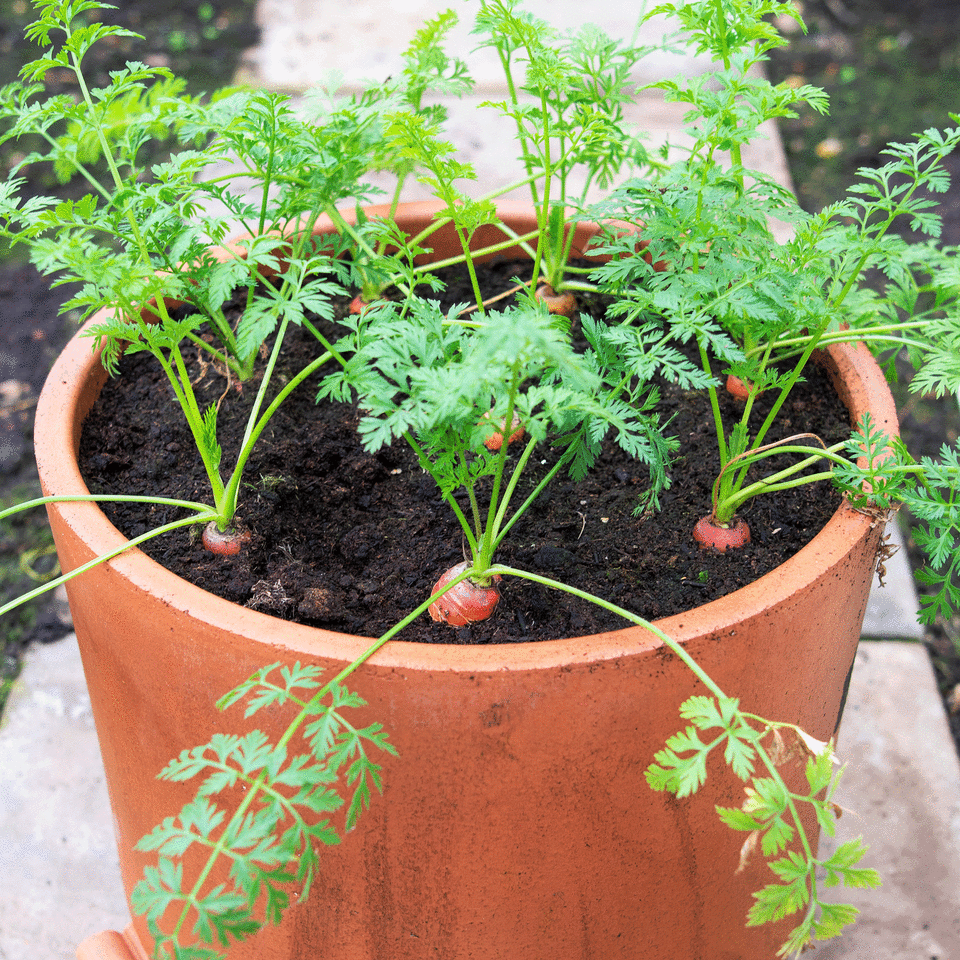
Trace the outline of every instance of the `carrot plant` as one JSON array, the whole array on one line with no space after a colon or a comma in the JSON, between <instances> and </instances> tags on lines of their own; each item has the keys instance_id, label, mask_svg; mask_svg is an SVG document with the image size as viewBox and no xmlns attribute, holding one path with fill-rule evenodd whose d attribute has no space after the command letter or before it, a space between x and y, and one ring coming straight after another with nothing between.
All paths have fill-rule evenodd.
<instances>
[{"instance_id":1,"label":"carrot plant","mask_svg":"<svg viewBox=\"0 0 960 960\"><path fill-rule=\"evenodd\" d=\"M3 89L1 117L10 122L3 139L36 136L45 146L25 157L20 166L50 163L60 178L79 177L90 191L73 202L20 194L24 183L14 177L0 187L0 222L5 238L28 245L33 263L56 282L79 285L63 308L96 320L87 333L103 347L103 363L114 373L122 354L148 351L161 366L188 424L209 478L211 503L127 495L50 496L9 507L0 517L59 500L126 501L179 507L187 515L149 531L0 607L0 614L152 537L197 524L206 525L205 540L217 552L234 552L239 539L220 536L234 522L243 468L271 416L291 392L339 356L314 319L331 317L330 300L351 282L338 239L322 246L311 238L320 215L345 199L366 196L357 176L366 169L373 114L350 104L318 126L296 116L283 96L239 91L206 103L181 96L181 85L162 70L130 63L103 89L89 89L82 65L90 46L129 33L98 21L102 3L37 0L38 18L27 33L45 48L42 56L24 67L20 81ZM142 849L158 852L157 866L148 871L131 898L156 934L155 956L185 960L211 956L210 945L244 937L287 907L291 882L307 890L318 869L320 845L337 841L337 831L326 817L346 802L345 830L351 827L381 784L375 751L395 752L379 726L353 727L348 714L363 703L342 684L363 657L325 684L312 664L280 672L266 666L221 702L223 707L246 699L249 716L266 707L296 703L300 712L275 744L260 732L216 736L207 747L185 752L162 773L172 781L203 777L198 799L143 840ZM216 404L201 410L186 366L187 351L195 351L241 385L251 380L261 355L266 362L238 457L227 475L222 475ZM283 384L272 385L272 374L290 325L304 325L317 340L316 357ZM179 139L182 148L147 169L139 156L147 139ZM43 82L53 71L73 74L79 97L45 96ZM203 881L225 848L231 849L231 885L213 890ZM210 856L189 889L180 857L194 845ZM238 784L246 790L241 808L229 812L213 798ZM240 229L247 235L226 248L223 241Z\"/></svg>"},{"instance_id":2,"label":"carrot plant","mask_svg":"<svg viewBox=\"0 0 960 960\"><path fill-rule=\"evenodd\" d=\"M432 233L452 218L460 236L468 271L472 271L469 238L481 224L496 223L507 236L512 233L497 217L493 202L499 195L526 190L537 216L537 229L513 240L531 254L533 273L528 285L546 299L554 312L573 313L573 290L593 288L582 269L570 266L573 235L568 218L583 207L591 189L606 189L633 170L656 166L638 134L631 133L623 111L632 98L632 69L654 48L613 39L592 25L565 36L526 10L518 0L483 0L472 27L481 48L488 47L496 54L509 95L504 101L484 101L483 106L494 110L513 124L517 154L524 172L522 178L471 198L455 182L476 180L475 169L460 157L446 137L447 110L424 100L428 90L461 96L474 88L467 63L446 53L443 45L457 18L453 10L446 11L420 29L405 54L403 76L370 94L382 105L382 133L374 168L395 173L394 207L404 183L413 175L446 207L423 235L407 239L412 246L424 246ZM382 254L399 242L387 216L381 225L371 225L371 234L354 233L364 272L361 300L369 304L404 275L402 267L393 275L390 260L373 261L370 253ZM429 284L432 265L417 268L416 275ZM496 251L497 245L473 252L475 256ZM476 291L480 311L483 297Z\"/></svg>"},{"instance_id":3,"label":"carrot plant","mask_svg":"<svg viewBox=\"0 0 960 960\"><path fill-rule=\"evenodd\" d=\"M564 327L531 299L495 315L463 314L459 305L445 315L435 301L414 297L400 304L383 304L352 320L345 367L326 378L321 393L340 398L355 392L364 415L358 428L365 448L372 452L398 439L410 444L422 466L433 478L461 527L467 563L463 576L487 588L497 546L558 472L567 467L576 479L590 469L607 435L650 469L653 500L666 483L665 465L671 448L651 410L657 399L647 380L635 379L603 338L602 326L584 320L587 351L576 353ZM518 504L521 477L530 473L532 452L548 439L561 455ZM484 503L480 494L481 486L488 488ZM511 449L521 449L515 460Z\"/></svg>"},{"instance_id":4,"label":"carrot plant","mask_svg":"<svg viewBox=\"0 0 960 960\"><path fill-rule=\"evenodd\" d=\"M796 17L794 8L765 0L717 0L695 4L664 4L652 12L672 14L721 68L707 78L659 82L668 100L689 104L690 153L659 177L632 180L591 209L590 216L633 223L648 244L649 259L637 257L633 238L613 235L598 251L613 257L593 277L619 300L612 311L639 341L668 335L696 345L710 400L721 464L709 513L693 533L699 542L725 551L749 540L748 526L736 512L754 496L830 477L835 466L846 467L848 444L826 447L818 438L804 434L770 444L768 434L816 350L837 342L864 342L891 365L900 350L919 367L913 389L956 390L960 383L956 361L958 307L955 250L939 250L930 242L910 244L892 232L901 222L935 240L940 230L932 196L950 185L942 160L960 144L960 129L928 130L908 144L891 144L886 153L891 159L879 169L865 169L846 198L813 216L802 211L791 193L767 177L743 166L743 148L762 135L761 124L790 115L801 101L822 112L827 108L825 94L814 87L773 86L755 71L771 48L784 42L769 21L775 11ZM745 386L740 417L729 426L722 421L717 395L724 378ZM791 457L789 465L758 477L753 467L772 457ZM755 416L755 398L766 390L775 398L764 418ZM782 240L772 222L788 225L792 235ZM848 449L860 450L862 435Z\"/></svg>"},{"instance_id":5,"label":"carrot plant","mask_svg":"<svg viewBox=\"0 0 960 960\"><path fill-rule=\"evenodd\" d=\"M328 211L341 233L353 242L352 256L360 291L355 302L355 309L372 302L393 285L407 292L415 282L434 286L430 273L411 280L407 261L384 256L396 238L392 220L410 178L427 175L430 166L418 152L411 149L396 118L401 117L414 130L435 131L442 129L448 120L448 108L436 99L440 96L461 96L472 91L473 82L465 62L460 58L449 55L444 46L449 33L459 22L454 10L446 10L429 20L418 30L403 54L404 66L399 75L368 87L352 97L331 97L327 105L315 115L325 123L343 113L345 100L351 104L350 109L370 121L359 124L368 145L368 171L393 174L395 182L388 198L388 215L381 220L370 221L358 205L355 224L332 207ZM402 238L405 248L418 248L434 227L422 238ZM470 175L468 167L464 165L462 171Z\"/></svg>"},{"instance_id":6,"label":"carrot plant","mask_svg":"<svg viewBox=\"0 0 960 960\"><path fill-rule=\"evenodd\" d=\"M538 227L534 247L532 288L536 289L542 279L544 297L575 290L582 281L569 277L577 272L570 265L572 234L567 228L568 216L583 207L592 187L607 188L632 169L649 167L652 163L640 137L630 133L623 109L634 97L632 70L653 48L613 39L591 24L568 36L560 35L550 24L527 11L515 0L483 0L473 29L480 37L480 44L495 51L506 82L507 99L485 103L513 122Z\"/></svg>"},{"instance_id":7,"label":"carrot plant","mask_svg":"<svg viewBox=\"0 0 960 960\"><path fill-rule=\"evenodd\" d=\"M103 348L103 364L114 374L121 355L145 350L160 364L186 420L209 479L211 503L187 502L188 522L211 524L210 538L234 524L242 473L256 442L276 408L299 385L338 355L313 318L331 317L330 299L351 282L338 237L322 244L312 237L320 216L345 199L367 196L359 177L368 168L371 114L349 104L320 126L301 119L281 95L241 90L203 101L181 95L181 85L163 69L132 63L112 75L109 86L91 90L84 74L83 58L92 45L131 34L94 18L103 5L90 1L34 0L39 16L26 33L45 49L2 94L1 117L9 122L4 141L30 135L44 145L26 156L0 191L0 233L13 244L26 243L34 264L57 283L78 285L62 308L96 320L85 332ZM258 357L267 356L237 461L224 473L217 435L217 406L200 407L187 367L186 353L193 350L241 384L251 379ZM46 163L63 179L76 178L90 190L76 201L22 195L18 169ZM317 340L316 357L289 381L275 389L271 377L289 327L305 326ZM165 138L181 144L166 160L146 167L140 158L145 141ZM43 81L67 71L74 79L79 96L48 95ZM242 229L247 235L225 247L228 236Z\"/></svg>"},{"instance_id":8,"label":"carrot plant","mask_svg":"<svg viewBox=\"0 0 960 960\"><path fill-rule=\"evenodd\" d=\"M316 665L266 665L218 701L220 711L246 702L246 719L264 710L294 707L294 715L275 742L257 728L243 735L216 733L208 744L184 751L158 775L172 782L202 779L195 798L140 840L138 850L156 854L156 865L148 866L131 895L132 910L145 916L153 940L155 960L208 960L270 923L277 923L294 898L306 898L315 879L322 874L321 849L342 839L331 817L346 805L341 832L350 831L371 799L372 791L381 789L381 770L373 751L397 755L383 728L375 722L360 729L350 722L351 713L366 704L343 685L348 676L394 634L392 630L333 678L321 682L322 671ZM185 874L183 856L192 850L201 854L194 875ZM241 786L244 792L240 804L231 803L231 793ZM223 861L230 861L227 882L215 871L224 869Z\"/></svg>"}]
</instances>

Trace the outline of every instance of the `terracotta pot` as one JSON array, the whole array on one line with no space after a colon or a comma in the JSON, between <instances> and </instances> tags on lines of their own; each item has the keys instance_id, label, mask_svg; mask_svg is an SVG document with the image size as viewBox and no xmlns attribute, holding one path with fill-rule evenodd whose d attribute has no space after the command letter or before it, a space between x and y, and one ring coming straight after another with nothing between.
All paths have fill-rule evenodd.
<instances>
[{"instance_id":1,"label":"terracotta pot","mask_svg":"<svg viewBox=\"0 0 960 960\"><path fill-rule=\"evenodd\" d=\"M667 737L682 727L677 706L699 688L684 666L643 629L633 628L591 636L495 647L390 643L350 679L369 704L364 716L383 723L400 754L384 764L384 791L340 846L323 850L323 872L308 901L289 910L283 922L228 952L231 959L418 960L772 960L788 926L746 929L751 893L773 877L760 863L736 874L742 837L721 826L713 805L740 805L743 786L717 765L705 790L683 801L649 790L642 773ZM167 761L219 731L247 730L240 708L221 715L213 702L265 663L311 661L333 671L360 655L368 640L284 622L211 596L133 550L72 580L68 588L108 780L124 883L129 894L149 859L133 852L136 841L193 796L193 786L155 780ZM869 590L882 525L842 505L819 535L796 556L757 582L719 600L660 622L746 710L799 724L815 737L828 739L836 730ZM44 491L64 495L86 492L75 461L81 427L106 378L86 339L73 339L51 373L37 410L36 451ZM883 377L863 347L839 346L825 360L855 420L869 409L879 428L896 433L896 414ZM49 509L61 565L67 571L124 541L93 503L61 503ZM117 959L149 952L150 937L140 918L122 935L111 932L85 942L80 957ZM418 204L400 219L412 231L432 209ZM271 717L256 715L256 725L271 732Z\"/></svg>"}]
</instances>

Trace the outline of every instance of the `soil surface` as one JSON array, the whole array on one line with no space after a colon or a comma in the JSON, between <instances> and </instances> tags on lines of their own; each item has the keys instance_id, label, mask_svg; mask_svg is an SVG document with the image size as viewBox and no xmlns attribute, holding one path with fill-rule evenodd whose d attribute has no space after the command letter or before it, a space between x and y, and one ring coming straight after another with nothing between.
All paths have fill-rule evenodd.
<instances>
[{"instance_id":1,"label":"soil surface","mask_svg":"<svg viewBox=\"0 0 960 960\"><path fill-rule=\"evenodd\" d=\"M236 558L215 558L189 532L179 531L144 547L165 567L227 599L275 615L364 636L379 636L427 598L438 575L464 558L458 522L411 450L399 442L371 456L358 443L356 410L339 404L315 403L316 382L309 382L284 403L246 470L239 517L252 535ZM647 517L633 515L646 483L644 469L609 442L597 466L579 483L560 473L497 550L498 561L570 584L651 619L669 616L734 591L782 563L816 535L838 506L841 498L826 481L755 499L741 514L751 527L752 543L727 555L701 549L691 538L694 525L708 510L719 461L707 396L662 383L661 422L682 443L660 511ZM124 360L120 377L109 381L84 427L80 467L93 492L151 494L208 501L206 478L163 374L152 359L138 353ZM430 642L503 643L582 635L625 626L621 617L538 585L511 577L493 618L456 630L423 617L404 631L403 639ZM812 368L768 439L772 441L803 431L817 433L828 445L849 436L850 420L824 371ZM226 471L238 446L256 382L237 392L210 364L196 365L190 372L202 408L223 397L218 417ZM128 505L106 505L103 509L123 533L133 537L183 514ZM481 287L489 297L510 286L526 265L505 264L481 272ZM521 503L557 458L546 444L518 488L516 503ZM284 351L294 373L315 357L316 343L306 334ZM469 298L465 278L444 270L446 307ZM733 422L743 408L723 391L724 422ZM757 400L754 423L761 423L774 397Z\"/></svg>"}]
</instances>

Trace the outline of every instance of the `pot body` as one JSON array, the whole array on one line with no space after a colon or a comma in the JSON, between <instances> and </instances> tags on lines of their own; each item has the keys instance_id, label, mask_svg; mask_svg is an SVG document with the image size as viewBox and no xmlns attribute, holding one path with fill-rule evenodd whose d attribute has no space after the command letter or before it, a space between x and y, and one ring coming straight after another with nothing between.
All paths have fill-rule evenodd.
<instances>
[{"instance_id":1,"label":"pot body","mask_svg":"<svg viewBox=\"0 0 960 960\"><path fill-rule=\"evenodd\" d=\"M792 923L747 930L751 893L774 878L761 862L736 873L743 839L720 823L714 805L740 806L744 789L717 761L704 790L683 800L649 790L643 772L669 736L682 727L678 704L702 689L683 664L644 629L632 628L599 635L503 647L437 646L391 641L348 682L368 703L357 722L382 722L400 756L384 760L384 790L340 845L322 850L322 872L307 902L291 907L281 924L228 951L235 960L772 960ZM221 732L242 732L255 726L276 737L290 715L264 712L245 722L241 706L220 714L214 701L266 663L312 662L333 673L365 651L369 640L290 624L221 600L178 578L134 549L71 580L68 589L106 771L127 894L151 859L132 850L137 840L193 796L194 785L161 782L155 777L171 758ZM816 738L829 739L837 728L873 573L881 525L843 505L808 547L769 575L725 598L659 622L746 710L800 725ZM65 495L87 492L75 463L81 427L106 378L86 339L74 339L53 369L37 410L36 449L44 492ZM869 409L879 428L896 433L896 414L882 374L863 347L841 346L824 358L855 420ZM60 559L67 572L124 541L93 503L59 503L48 508ZM90 940L87 956L132 956L151 947L146 926L139 917L125 935ZM399 218L412 232L434 211L430 205L414 205ZM510 225L521 231L530 221L517 214ZM454 238L431 237L435 249Z\"/></svg>"}]
</instances>

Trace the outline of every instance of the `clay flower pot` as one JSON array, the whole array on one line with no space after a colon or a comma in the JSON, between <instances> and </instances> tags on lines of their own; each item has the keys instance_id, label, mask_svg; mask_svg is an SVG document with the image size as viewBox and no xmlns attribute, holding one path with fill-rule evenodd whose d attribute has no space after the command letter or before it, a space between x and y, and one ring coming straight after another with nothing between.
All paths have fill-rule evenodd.
<instances>
[{"instance_id":1,"label":"clay flower pot","mask_svg":"<svg viewBox=\"0 0 960 960\"><path fill-rule=\"evenodd\" d=\"M339 846L323 849L323 871L308 900L289 909L282 923L229 950L230 960L422 960L771 960L794 919L775 927L745 928L751 893L773 878L760 861L736 873L743 837L720 824L714 805L739 806L743 784L715 766L705 790L683 801L648 789L643 772L667 737L682 727L677 706L700 686L682 664L644 629L631 628L597 635L500 646L425 645L394 640L351 677L350 685L370 704L358 722L382 721L400 756L384 760L384 791ZM129 895L149 859L133 850L136 841L193 797L194 786L156 780L168 760L223 730L270 729L270 716L217 712L215 700L266 663L308 661L334 672L365 650L368 640L284 622L209 595L133 549L69 582L68 589L107 776L125 887ZM871 582L882 524L843 505L809 545L764 578L728 596L657 624L685 647L746 711L800 724L814 737L827 740L837 728ZM75 461L81 427L106 378L86 339L73 339L55 366L38 405L35 448L45 493L67 495L87 492ZM869 409L878 428L896 434L896 414L885 381L864 347L838 346L824 360L855 420ZM48 509L61 564L68 571L125 541L94 503L59 503ZM129 960L150 954L151 940L142 918L125 930L93 936L78 951L82 959ZM412 231L435 209L418 204L399 218ZM577 247L586 242L590 228L578 227ZM529 221L510 218L518 231Z\"/></svg>"}]
</instances>

